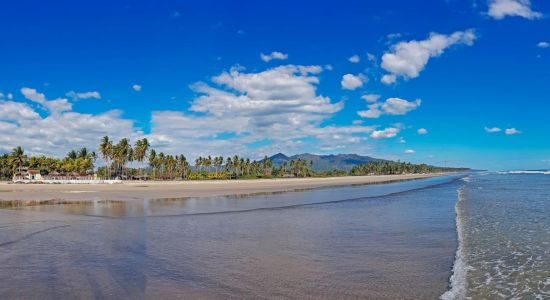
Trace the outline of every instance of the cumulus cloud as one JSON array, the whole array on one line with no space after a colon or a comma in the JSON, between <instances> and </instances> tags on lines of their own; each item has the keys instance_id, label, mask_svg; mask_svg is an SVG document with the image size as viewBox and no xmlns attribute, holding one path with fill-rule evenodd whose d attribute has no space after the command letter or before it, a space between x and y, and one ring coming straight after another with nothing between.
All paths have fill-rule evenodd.
<instances>
[{"instance_id":1,"label":"cumulus cloud","mask_svg":"<svg viewBox=\"0 0 550 300\"><path fill-rule=\"evenodd\" d=\"M397 76L393 74L386 74L381 77L381 82L384 84L389 85L394 84L397 80Z\"/></svg>"},{"instance_id":2,"label":"cumulus cloud","mask_svg":"<svg viewBox=\"0 0 550 300\"><path fill-rule=\"evenodd\" d=\"M368 110L364 111L359 111L358 115L365 118L377 118L383 115L404 115L411 111L417 109L421 104L421 100L409 101L403 99L397 98L388 98L385 102L368 105Z\"/></svg>"},{"instance_id":3,"label":"cumulus cloud","mask_svg":"<svg viewBox=\"0 0 550 300\"><path fill-rule=\"evenodd\" d=\"M143 134L135 128L133 121L122 118L122 112L114 110L98 114L84 114L72 111L70 105L60 104L65 102L59 100L48 100L45 95L31 88L20 89L25 98L47 109L47 113L43 116L26 103L13 101L0 101L0 152L7 152L16 146L22 146L31 154L44 154L62 156L70 149L84 146L96 150L100 139L103 135L108 135L116 139L123 137L135 138Z\"/></svg>"},{"instance_id":4,"label":"cumulus cloud","mask_svg":"<svg viewBox=\"0 0 550 300\"><path fill-rule=\"evenodd\" d=\"M424 128L421 128L417 130L417 133L420 135L424 135L428 134L428 130Z\"/></svg>"},{"instance_id":5,"label":"cumulus cloud","mask_svg":"<svg viewBox=\"0 0 550 300\"><path fill-rule=\"evenodd\" d=\"M392 138L396 136L399 132L399 129L394 127L390 127L382 130L377 130L372 132L370 136L371 138L376 139L383 139Z\"/></svg>"},{"instance_id":6,"label":"cumulus cloud","mask_svg":"<svg viewBox=\"0 0 550 300\"><path fill-rule=\"evenodd\" d=\"M240 68L233 68L212 78L212 83L198 82L191 87L199 95L191 101L189 112L161 111L153 112L150 138L152 144L167 152L189 149L189 156L204 155L206 144L213 155L225 155L240 153L254 157L260 154L271 154L276 151L291 152L301 149L311 150L334 149L338 145L346 145L348 150L364 141L375 128L356 124L348 126L322 125L335 113L343 108L343 102L332 102L330 98L317 93L318 75L324 69L319 66L286 65L257 72L247 72ZM259 142L267 145L258 148L254 145Z\"/></svg>"},{"instance_id":7,"label":"cumulus cloud","mask_svg":"<svg viewBox=\"0 0 550 300\"><path fill-rule=\"evenodd\" d=\"M356 54L357 55L353 55L347 59L349 60L348 61L352 63L359 63L360 61L360 56Z\"/></svg>"},{"instance_id":8,"label":"cumulus cloud","mask_svg":"<svg viewBox=\"0 0 550 300\"><path fill-rule=\"evenodd\" d=\"M515 128L508 128L506 129L505 130L505 134L508 135L514 135L522 133L522 132L518 130Z\"/></svg>"},{"instance_id":9,"label":"cumulus cloud","mask_svg":"<svg viewBox=\"0 0 550 300\"><path fill-rule=\"evenodd\" d=\"M501 128L497 127L485 127L484 130L488 133L494 133L501 132L502 130Z\"/></svg>"},{"instance_id":10,"label":"cumulus cloud","mask_svg":"<svg viewBox=\"0 0 550 300\"><path fill-rule=\"evenodd\" d=\"M324 69L319 66L286 65L257 72L247 72L242 68L234 68L214 76L210 82L200 82L190 86L198 95L191 102L188 110L174 111L154 111L151 116L150 133L146 134L136 127L133 121L122 117L122 112L115 110L97 114L85 114L72 111L70 104L65 110L51 109L40 113L30 103L0 100L0 151L8 151L20 144L30 153L63 156L71 148L84 146L95 150L101 137L107 135L116 140L126 136L133 140L146 136L158 151L169 153L185 153L190 159L200 155L231 155L236 153L255 158L281 151L288 153L311 151L337 151L364 152L369 146L364 143L377 127L354 122L347 127L330 124L331 117L343 108L343 102L334 102L329 98L318 93L319 75ZM21 90L26 99L38 104L40 108L52 107L51 101L45 95L31 88ZM391 137L391 128L384 133ZM384 134L374 134L380 137Z\"/></svg>"},{"instance_id":11,"label":"cumulus cloud","mask_svg":"<svg viewBox=\"0 0 550 300\"><path fill-rule=\"evenodd\" d=\"M379 118L383 113L380 109L380 105L379 103L375 103L375 104L368 105L368 110L360 111L357 112L358 115L363 118Z\"/></svg>"},{"instance_id":12,"label":"cumulus cloud","mask_svg":"<svg viewBox=\"0 0 550 300\"><path fill-rule=\"evenodd\" d=\"M408 149L403 152L406 154L415 154L416 152L416 151L412 149Z\"/></svg>"},{"instance_id":13,"label":"cumulus cloud","mask_svg":"<svg viewBox=\"0 0 550 300\"><path fill-rule=\"evenodd\" d=\"M79 100L82 99L101 99L101 96L99 92L95 91L85 92L80 92L70 91L66 93L66 97L73 99L73 101Z\"/></svg>"},{"instance_id":14,"label":"cumulus cloud","mask_svg":"<svg viewBox=\"0 0 550 300\"><path fill-rule=\"evenodd\" d=\"M132 89L137 92L138 92L142 90L142 86L137 84L134 84L132 87Z\"/></svg>"},{"instance_id":15,"label":"cumulus cloud","mask_svg":"<svg viewBox=\"0 0 550 300\"><path fill-rule=\"evenodd\" d=\"M538 43L537 46L538 48L542 48L544 49L550 47L550 44L547 42L542 41Z\"/></svg>"},{"instance_id":16,"label":"cumulus cloud","mask_svg":"<svg viewBox=\"0 0 550 300\"><path fill-rule=\"evenodd\" d=\"M531 4L529 0L489 0L489 6L488 15L495 19L499 20L503 19L508 16L513 17L522 17L531 20L542 18L543 14L539 12L533 11L531 8Z\"/></svg>"},{"instance_id":17,"label":"cumulus cloud","mask_svg":"<svg viewBox=\"0 0 550 300\"><path fill-rule=\"evenodd\" d=\"M405 42L401 42L394 45L382 57L381 67L390 73L383 76L381 81L386 84L391 84L396 82L398 76L405 79L409 79L418 77L420 73L426 66L430 58L437 57L443 54L446 49L454 45L462 44L470 46L474 43L476 36L474 30L467 30L465 31L458 31L448 35L436 33L431 33L427 39L418 41L414 40Z\"/></svg>"},{"instance_id":18,"label":"cumulus cloud","mask_svg":"<svg viewBox=\"0 0 550 300\"><path fill-rule=\"evenodd\" d=\"M284 60L288 59L288 54L283 53L281 52L275 51L268 54L260 53L260 58L265 62L269 62L272 60Z\"/></svg>"},{"instance_id":19,"label":"cumulus cloud","mask_svg":"<svg viewBox=\"0 0 550 300\"><path fill-rule=\"evenodd\" d=\"M345 89L350 90L354 90L362 86L367 80L366 76L360 75L346 74L342 76L341 85L344 90Z\"/></svg>"},{"instance_id":20,"label":"cumulus cloud","mask_svg":"<svg viewBox=\"0 0 550 300\"><path fill-rule=\"evenodd\" d=\"M39 114L34 111L31 107L24 103L15 102L11 101L0 101L0 120L18 121L19 120L31 120L39 118Z\"/></svg>"},{"instance_id":21,"label":"cumulus cloud","mask_svg":"<svg viewBox=\"0 0 550 300\"><path fill-rule=\"evenodd\" d=\"M360 97L362 98L362 99L370 103L374 103L374 102L378 101L381 96L377 94L366 94Z\"/></svg>"},{"instance_id":22,"label":"cumulus cloud","mask_svg":"<svg viewBox=\"0 0 550 300\"><path fill-rule=\"evenodd\" d=\"M66 111L70 111L72 108L72 104L68 102L68 100L64 98L59 98L52 100L47 100L44 94L39 92L35 89L24 87L20 90L25 98L38 104L45 109L52 113L60 113Z\"/></svg>"}]
</instances>

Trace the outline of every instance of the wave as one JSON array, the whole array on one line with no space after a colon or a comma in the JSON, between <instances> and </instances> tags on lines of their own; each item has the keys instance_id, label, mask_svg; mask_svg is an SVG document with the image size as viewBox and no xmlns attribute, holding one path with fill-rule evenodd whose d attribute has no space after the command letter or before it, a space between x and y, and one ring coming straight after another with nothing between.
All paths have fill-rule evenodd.
<instances>
[{"instance_id":1,"label":"wave","mask_svg":"<svg viewBox=\"0 0 550 300\"><path fill-rule=\"evenodd\" d=\"M456 227L458 239L458 245L453 266L453 273L450 278L450 289L440 296L440 299L445 300L463 299L466 297L467 287L467 283L466 279L468 268L464 246L464 231L462 219L461 206L464 200L464 194L466 185L457 190L458 198L455 205L456 221ZM466 177L464 181L469 183L469 177Z\"/></svg>"},{"instance_id":2,"label":"wave","mask_svg":"<svg viewBox=\"0 0 550 300\"><path fill-rule=\"evenodd\" d=\"M510 174L539 174L550 175L550 171L548 170L516 170L514 171L509 171L497 172L497 174L501 174L505 175Z\"/></svg>"}]
</instances>

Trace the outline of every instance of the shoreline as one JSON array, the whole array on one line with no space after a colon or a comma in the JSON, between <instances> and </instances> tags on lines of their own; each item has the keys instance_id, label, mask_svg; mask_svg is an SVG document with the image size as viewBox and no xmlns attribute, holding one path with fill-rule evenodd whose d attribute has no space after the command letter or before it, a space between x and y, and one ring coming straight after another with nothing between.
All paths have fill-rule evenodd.
<instances>
[{"instance_id":1,"label":"shoreline","mask_svg":"<svg viewBox=\"0 0 550 300\"><path fill-rule=\"evenodd\" d=\"M315 178L293 178L238 180L184 181L154 181L124 182L120 184L107 185L75 184L16 184L0 183L0 202L19 201L25 202L30 201L104 201L112 200L125 201L150 199L227 196L236 195L247 195L261 193L284 192L299 190L352 185L363 185L385 183L399 181L421 179L446 175L448 173L436 173L432 174L381 175L367 176L354 176Z\"/></svg>"}]
</instances>

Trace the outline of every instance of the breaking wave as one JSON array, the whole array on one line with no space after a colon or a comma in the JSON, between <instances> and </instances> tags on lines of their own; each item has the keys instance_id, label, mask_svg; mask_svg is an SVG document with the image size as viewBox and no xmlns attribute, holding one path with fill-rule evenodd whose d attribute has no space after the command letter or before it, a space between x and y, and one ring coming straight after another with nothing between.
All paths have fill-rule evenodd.
<instances>
[{"instance_id":1,"label":"breaking wave","mask_svg":"<svg viewBox=\"0 0 550 300\"><path fill-rule=\"evenodd\" d=\"M464 246L464 232L461 209L464 199L464 194L466 185L465 185L458 190L457 189L458 197L455 205L456 221L456 227L458 239L458 247L455 256L455 261L453 267L453 273L450 278L450 289L441 296L440 299L445 300L463 299L466 297L467 287L467 283L466 279L468 268ZM465 177L462 181L470 182L470 177Z\"/></svg>"}]
</instances>

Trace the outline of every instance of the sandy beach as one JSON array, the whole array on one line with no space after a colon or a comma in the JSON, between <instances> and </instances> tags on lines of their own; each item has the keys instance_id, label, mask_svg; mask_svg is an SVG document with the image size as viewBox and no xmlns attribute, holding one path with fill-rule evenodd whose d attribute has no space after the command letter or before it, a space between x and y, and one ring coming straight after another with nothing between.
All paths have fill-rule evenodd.
<instances>
[{"instance_id":1,"label":"sandy beach","mask_svg":"<svg viewBox=\"0 0 550 300\"><path fill-rule=\"evenodd\" d=\"M205 181L182 181L160 182L151 181L135 182L127 182L120 184L87 185L81 184L16 184L0 183L0 201L12 201L16 200L27 201L40 201L55 200L78 201L111 200L128 200L197 197L204 197L234 195L242 195L269 192L275 192L336 186L370 184L406 180L419 179L437 176L441 174L411 174L409 175L354 176L322 178L300 178L276 179Z\"/></svg>"}]
</instances>

